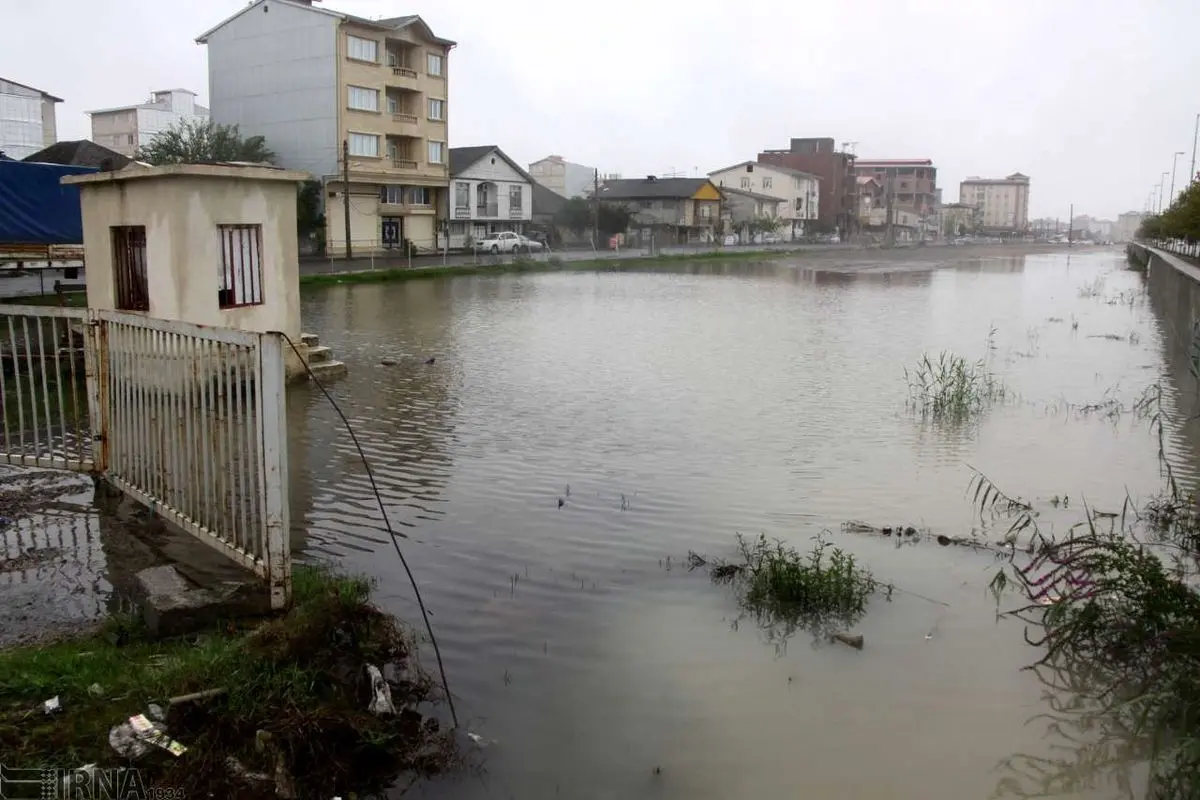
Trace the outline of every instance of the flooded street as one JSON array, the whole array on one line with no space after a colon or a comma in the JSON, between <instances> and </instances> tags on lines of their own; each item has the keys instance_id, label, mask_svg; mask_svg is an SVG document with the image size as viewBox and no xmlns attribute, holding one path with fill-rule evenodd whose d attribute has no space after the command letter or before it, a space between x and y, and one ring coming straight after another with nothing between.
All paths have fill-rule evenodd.
<instances>
[{"instance_id":1,"label":"flooded street","mask_svg":"<svg viewBox=\"0 0 1200 800\"><path fill-rule=\"evenodd\" d=\"M969 535L980 523L966 490L977 467L1009 494L1032 501L1044 532L1064 532L1084 504L1119 513L1126 493L1141 499L1161 488L1156 442L1144 421L1082 408L1112 399L1128 407L1156 380L1174 392L1178 373L1163 343L1170 320L1156 315L1142 283L1117 250L1067 253L840 267L836 262L711 263L660 271L481 276L324 288L303 294L303 319L350 369L330 390L356 429L431 612L460 718L487 741L478 772L418 787L412 794L432 798L712 798L797 796L928 800L990 797L1011 776L999 762L1017 753L1048 754L1043 685L1022 667L1036 656L1015 620L998 619L987 588L998 562L986 552L842 533L844 521L911 525L949 536ZM899 589L890 601L877 596L856 631L866 636L864 651L797 638L774 641L740 615L732 592L682 564L690 550L729 558L738 533L782 538L803 550L822 531ZM315 389L290 395L292 536L297 550L377 578L380 603L419 628L420 617L356 453L336 414ZM944 349L989 362L1009 394L974 424L946 428L909 412L904 368ZM1168 442L1181 480L1195 476L1195 452L1177 431ZM1064 797L1113 797L1104 785Z\"/></svg>"}]
</instances>

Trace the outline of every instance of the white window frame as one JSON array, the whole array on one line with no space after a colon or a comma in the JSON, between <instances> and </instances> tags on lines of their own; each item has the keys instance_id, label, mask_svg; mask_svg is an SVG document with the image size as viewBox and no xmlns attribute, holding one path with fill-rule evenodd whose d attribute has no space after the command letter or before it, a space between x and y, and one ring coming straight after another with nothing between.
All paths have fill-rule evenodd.
<instances>
[{"instance_id":1,"label":"white window frame","mask_svg":"<svg viewBox=\"0 0 1200 800\"><path fill-rule=\"evenodd\" d=\"M379 90L371 88L354 85L347 85L347 107L352 110L378 113L380 109L379 102ZM367 105L359 105L354 102L357 95L360 99L364 99L368 97L372 98L371 102Z\"/></svg>"},{"instance_id":2,"label":"white window frame","mask_svg":"<svg viewBox=\"0 0 1200 800\"><path fill-rule=\"evenodd\" d=\"M445 100L438 98L428 98L427 105L427 115L429 120L434 121L445 121ZM435 108L438 110L435 115Z\"/></svg>"},{"instance_id":3,"label":"white window frame","mask_svg":"<svg viewBox=\"0 0 1200 800\"><path fill-rule=\"evenodd\" d=\"M379 44L378 40L372 39L368 39L350 34L347 34L347 58L353 60L379 64L378 58L379 52ZM365 51L369 49L372 55L370 58L365 57Z\"/></svg>"},{"instance_id":4,"label":"white window frame","mask_svg":"<svg viewBox=\"0 0 1200 800\"><path fill-rule=\"evenodd\" d=\"M427 140L427 163L434 164L440 165L445 163L445 143L437 140ZM432 157L432 149L434 145L438 146L439 159L435 160Z\"/></svg>"},{"instance_id":5,"label":"white window frame","mask_svg":"<svg viewBox=\"0 0 1200 800\"><path fill-rule=\"evenodd\" d=\"M428 75L435 77L443 77L445 66L444 56L439 53L427 52L426 69Z\"/></svg>"},{"instance_id":6,"label":"white window frame","mask_svg":"<svg viewBox=\"0 0 1200 800\"><path fill-rule=\"evenodd\" d=\"M379 145L380 135L370 133L348 132L348 143L349 155L353 157L360 157L379 158L380 156ZM374 140L374 152L365 152L356 148L355 145L356 141L361 142L367 139Z\"/></svg>"}]
</instances>

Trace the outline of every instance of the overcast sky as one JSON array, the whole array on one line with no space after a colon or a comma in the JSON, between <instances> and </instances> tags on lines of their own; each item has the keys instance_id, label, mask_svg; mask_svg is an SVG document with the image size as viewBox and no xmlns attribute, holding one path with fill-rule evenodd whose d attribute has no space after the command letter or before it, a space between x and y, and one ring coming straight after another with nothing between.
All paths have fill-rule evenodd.
<instances>
[{"instance_id":1,"label":"overcast sky","mask_svg":"<svg viewBox=\"0 0 1200 800\"><path fill-rule=\"evenodd\" d=\"M1031 216L1065 217L1073 201L1076 212L1106 217L1141 208L1179 150L1176 190L1187 180L1200 95L1200 3L1195 0L862 0L855 2L760 0L608 0L600 4L551 0L401 0L328 0L323 6L369 17L419 13L438 35L460 43L450 59L450 145L497 144L521 164L552 154L629 177L674 171L703 173L754 157L760 149L787 147L789 137L826 136L855 143L859 157L934 159L945 202L957 201L959 180L967 176L1001 177L1018 170L1032 177ZM183 86L207 98L206 51L194 38L243 6L241 0L190 3L143 0L8 1L1 39L0 74L66 99L58 109L60 139L86 138L91 130L84 110L141 102L155 89Z\"/></svg>"}]
</instances>

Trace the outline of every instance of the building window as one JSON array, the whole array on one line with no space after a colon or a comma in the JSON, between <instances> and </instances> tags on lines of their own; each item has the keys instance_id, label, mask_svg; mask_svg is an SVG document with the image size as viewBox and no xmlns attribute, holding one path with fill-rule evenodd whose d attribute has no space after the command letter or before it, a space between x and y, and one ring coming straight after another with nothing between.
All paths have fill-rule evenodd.
<instances>
[{"instance_id":1,"label":"building window","mask_svg":"<svg viewBox=\"0 0 1200 800\"><path fill-rule=\"evenodd\" d=\"M749 189L751 185L751 179L747 177L742 177L740 184L742 189Z\"/></svg>"},{"instance_id":2,"label":"building window","mask_svg":"<svg viewBox=\"0 0 1200 800\"><path fill-rule=\"evenodd\" d=\"M444 120L444 100L438 99L430 98L428 102L428 116L430 120L439 121Z\"/></svg>"},{"instance_id":3,"label":"building window","mask_svg":"<svg viewBox=\"0 0 1200 800\"><path fill-rule=\"evenodd\" d=\"M443 75L443 58L440 54L429 53L427 56L427 73L432 76L437 76L439 77Z\"/></svg>"},{"instance_id":4,"label":"building window","mask_svg":"<svg viewBox=\"0 0 1200 800\"><path fill-rule=\"evenodd\" d=\"M353 36L347 36L347 54L350 59L378 63L378 42L374 40L360 38Z\"/></svg>"},{"instance_id":5,"label":"building window","mask_svg":"<svg viewBox=\"0 0 1200 800\"><path fill-rule=\"evenodd\" d=\"M520 212L523 208L523 193L521 184L511 184L509 187L509 197L510 211Z\"/></svg>"},{"instance_id":6,"label":"building window","mask_svg":"<svg viewBox=\"0 0 1200 800\"><path fill-rule=\"evenodd\" d=\"M348 86L348 107L355 110L359 110L375 112L379 111L379 94L378 90L355 86Z\"/></svg>"},{"instance_id":7,"label":"building window","mask_svg":"<svg viewBox=\"0 0 1200 800\"><path fill-rule=\"evenodd\" d=\"M134 134L127 134L127 144L132 145L135 143L135 138Z\"/></svg>"},{"instance_id":8,"label":"building window","mask_svg":"<svg viewBox=\"0 0 1200 800\"><path fill-rule=\"evenodd\" d=\"M772 177L763 176L762 179L762 189L770 189L772 186Z\"/></svg>"},{"instance_id":9,"label":"building window","mask_svg":"<svg viewBox=\"0 0 1200 800\"><path fill-rule=\"evenodd\" d=\"M467 182L456 182L455 187L455 209L468 209L470 204L470 184Z\"/></svg>"},{"instance_id":10,"label":"building window","mask_svg":"<svg viewBox=\"0 0 1200 800\"><path fill-rule=\"evenodd\" d=\"M387 204L401 204L403 201L403 186L386 186L381 186L381 202Z\"/></svg>"},{"instance_id":11,"label":"building window","mask_svg":"<svg viewBox=\"0 0 1200 800\"><path fill-rule=\"evenodd\" d=\"M263 300L262 242L261 225L218 225L220 249L220 276L218 296L219 307L223 309L262 304Z\"/></svg>"},{"instance_id":12,"label":"building window","mask_svg":"<svg viewBox=\"0 0 1200 800\"><path fill-rule=\"evenodd\" d=\"M444 143L436 141L428 141L428 162L432 164L439 164L443 163L443 157Z\"/></svg>"},{"instance_id":13,"label":"building window","mask_svg":"<svg viewBox=\"0 0 1200 800\"><path fill-rule=\"evenodd\" d=\"M432 206L433 192L431 188L425 187L410 187L408 194L410 204L420 206Z\"/></svg>"},{"instance_id":14,"label":"building window","mask_svg":"<svg viewBox=\"0 0 1200 800\"><path fill-rule=\"evenodd\" d=\"M149 311L148 282L146 263L146 235L144 226L113 226L111 232L115 297L115 305L118 310L131 311Z\"/></svg>"},{"instance_id":15,"label":"building window","mask_svg":"<svg viewBox=\"0 0 1200 800\"><path fill-rule=\"evenodd\" d=\"M375 157L379 157L379 137L376 135L356 133L350 133L348 139L349 152L352 156Z\"/></svg>"}]
</instances>

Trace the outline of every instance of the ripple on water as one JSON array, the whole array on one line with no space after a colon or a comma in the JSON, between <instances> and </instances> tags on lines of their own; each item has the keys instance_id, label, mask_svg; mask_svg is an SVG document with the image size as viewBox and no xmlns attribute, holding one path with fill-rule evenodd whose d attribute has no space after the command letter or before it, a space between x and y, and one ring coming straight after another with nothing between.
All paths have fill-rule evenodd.
<instances>
[{"instance_id":1,"label":"ripple on water","mask_svg":"<svg viewBox=\"0 0 1200 800\"><path fill-rule=\"evenodd\" d=\"M958 260L949 252L943 265L886 262L837 274L782 263L661 273L507 275L340 287L304 294L303 319L351 368L334 390L370 459L385 506L426 596L463 716L487 719L488 735L502 743L488 753L488 784L425 786L428 796L723 797L789 793L798 784L835 797L983 797L996 786L995 762L1007 752L1043 746L1023 723L1039 709L1040 684L1018 669L1030 657L1015 624L997 624L984 590L994 564L988 556L957 548L911 547L837 532L844 520L915 524L958 536L980 525L965 495L974 465L1012 494L1033 498L1045 526L1068 526L1072 513L1048 502L1063 493L1108 505L1159 487L1155 442L1129 413L1115 421L1070 410L1112 396L1128 407L1160 373L1178 385L1178 360L1167 353L1164 325L1145 302L1108 304L1109 295L1138 292L1140 279L1109 254ZM727 591L679 567L689 549L728 557L735 532L783 537L800 546L823 530L909 594L878 604L861 625L870 646L862 654L792 641L783 658L733 607ZM321 398L297 396L292 405L293 517L297 548L329 555L380 580L380 602L411 621L417 612L353 445ZM907 413L903 367L943 348L988 361L1012 395L975 424L948 429ZM1171 427L1166 438L1181 472L1195 477L1195 445ZM1100 278L1107 294L1081 297L1080 287ZM655 763L671 780L651 781ZM1114 331L1126 340L1088 338Z\"/></svg>"}]
</instances>

